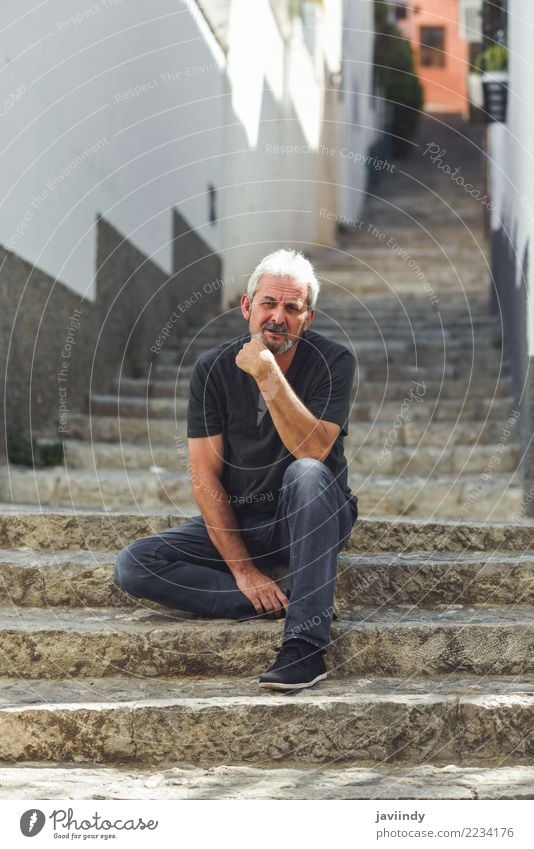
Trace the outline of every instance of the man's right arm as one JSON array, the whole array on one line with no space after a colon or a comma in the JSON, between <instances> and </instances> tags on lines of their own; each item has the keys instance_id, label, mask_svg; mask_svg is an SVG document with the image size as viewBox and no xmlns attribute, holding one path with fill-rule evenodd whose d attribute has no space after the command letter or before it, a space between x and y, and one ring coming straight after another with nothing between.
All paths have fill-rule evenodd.
<instances>
[{"instance_id":1,"label":"man's right arm","mask_svg":"<svg viewBox=\"0 0 534 849\"><path fill-rule=\"evenodd\" d=\"M224 459L224 443L222 433L211 436L188 439L192 491L206 524L207 531L213 544L219 552L231 571L241 592L249 599L258 613L275 611L281 615L283 607L287 607L288 600L276 584L255 566L245 545L233 510L229 502L227 493L221 481Z\"/></svg>"}]
</instances>

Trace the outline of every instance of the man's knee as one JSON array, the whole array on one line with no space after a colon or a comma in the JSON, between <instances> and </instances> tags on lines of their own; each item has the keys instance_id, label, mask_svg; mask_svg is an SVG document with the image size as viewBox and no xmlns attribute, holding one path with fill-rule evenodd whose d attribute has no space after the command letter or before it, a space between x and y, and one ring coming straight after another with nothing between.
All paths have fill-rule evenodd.
<instances>
[{"instance_id":1,"label":"man's knee","mask_svg":"<svg viewBox=\"0 0 534 849\"><path fill-rule=\"evenodd\" d=\"M117 585L123 590L135 595L138 595L143 576L147 574L143 566L142 559L142 555L145 553L143 544L145 540L137 540L120 551L115 562L115 580Z\"/></svg>"},{"instance_id":2,"label":"man's knee","mask_svg":"<svg viewBox=\"0 0 534 849\"><path fill-rule=\"evenodd\" d=\"M312 458L303 458L294 461L289 465L285 472L283 480L283 485L291 485L292 488L297 487L302 487L309 492L319 485L327 485L332 482L333 476L330 470L322 461Z\"/></svg>"}]
</instances>

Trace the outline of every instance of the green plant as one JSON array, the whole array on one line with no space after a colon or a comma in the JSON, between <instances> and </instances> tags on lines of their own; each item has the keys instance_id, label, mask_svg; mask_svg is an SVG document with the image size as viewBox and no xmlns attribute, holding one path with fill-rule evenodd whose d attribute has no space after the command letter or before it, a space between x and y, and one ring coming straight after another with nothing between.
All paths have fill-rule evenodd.
<instances>
[{"instance_id":1,"label":"green plant","mask_svg":"<svg viewBox=\"0 0 534 849\"><path fill-rule=\"evenodd\" d=\"M391 119L389 129L391 135L392 153L398 156L405 155L411 148L410 142L415 139L423 107L423 90L418 76L415 70L413 51L410 42L403 37L399 29L388 20L388 6L382 2L376 2L375 7L375 41L374 60L376 81L381 88L386 101L390 103Z\"/></svg>"},{"instance_id":2,"label":"green plant","mask_svg":"<svg viewBox=\"0 0 534 849\"><path fill-rule=\"evenodd\" d=\"M7 439L7 451L8 459L11 464L27 466L36 468L62 465L64 461L64 445L62 441L40 441L35 438L31 439L23 434L19 433L10 433Z\"/></svg>"},{"instance_id":3,"label":"green plant","mask_svg":"<svg viewBox=\"0 0 534 849\"><path fill-rule=\"evenodd\" d=\"M477 69L481 72L507 71L508 67L508 50L506 46L501 44L493 44L478 56L476 63Z\"/></svg>"}]
</instances>

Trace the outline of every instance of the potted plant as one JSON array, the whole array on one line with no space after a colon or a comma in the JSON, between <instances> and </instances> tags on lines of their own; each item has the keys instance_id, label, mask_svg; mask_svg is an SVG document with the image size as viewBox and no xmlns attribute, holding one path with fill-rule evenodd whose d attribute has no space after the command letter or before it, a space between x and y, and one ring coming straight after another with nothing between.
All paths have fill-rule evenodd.
<instances>
[{"instance_id":1,"label":"potted plant","mask_svg":"<svg viewBox=\"0 0 534 849\"><path fill-rule=\"evenodd\" d=\"M495 43L482 52L478 58L477 65L482 75L483 98L485 115L488 122L505 122L508 93L508 51L506 45Z\"/></svg>"}]
</instances>

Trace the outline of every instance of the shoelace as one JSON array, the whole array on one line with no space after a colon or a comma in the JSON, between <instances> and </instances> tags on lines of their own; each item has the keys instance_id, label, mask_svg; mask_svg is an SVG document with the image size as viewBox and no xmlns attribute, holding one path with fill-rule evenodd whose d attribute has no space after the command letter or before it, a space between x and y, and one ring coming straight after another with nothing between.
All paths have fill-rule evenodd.
<instances>
[{"instance_id":1,"label":"shoelace","mask_svg":"<svg viewBox=\"0 0 534 849\"><path fill-rule=\"evenodd\" d=\"M276 648L280 653L276 663L282 663L289 665L301 660L303 656L300 649L297 645L285 644Z\"/></svg>"}]
</instances>

